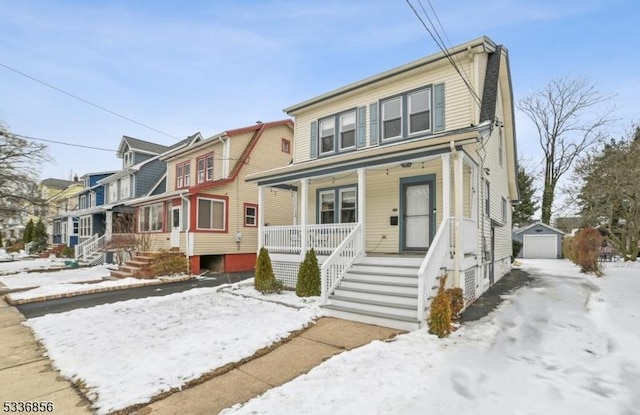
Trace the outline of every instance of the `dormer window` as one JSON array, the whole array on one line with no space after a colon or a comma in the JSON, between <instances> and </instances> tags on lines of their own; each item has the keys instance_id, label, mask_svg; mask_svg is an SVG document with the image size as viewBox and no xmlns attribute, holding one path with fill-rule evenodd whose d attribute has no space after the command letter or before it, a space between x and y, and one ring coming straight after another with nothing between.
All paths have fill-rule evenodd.
<instances>
[{"instance_id":1,"label":"dormer window","mask_svg":"<svg viewBox=\"0 0 640 415\"><path fill-rule=\"evenodd\" d=\"M124 167L128 167L133 165L134 158L133 156L133 152L129 151L124 154Z\"/></svg>"}]
</instances>

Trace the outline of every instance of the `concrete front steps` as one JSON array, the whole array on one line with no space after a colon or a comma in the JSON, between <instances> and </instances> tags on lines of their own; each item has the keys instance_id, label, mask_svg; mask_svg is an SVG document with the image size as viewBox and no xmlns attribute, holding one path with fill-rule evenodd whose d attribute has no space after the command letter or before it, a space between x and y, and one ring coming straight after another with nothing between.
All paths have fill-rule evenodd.
<instances>
[{"instance_id":1,"label":"concrete front steps","mask_svg":"<svg viewBox=\"0 0 640 415\"><path fill-rule=\"evenodd\" d=\"M117 271L112 269L111 273L111 277L118 278L125 278L130 277L147 279L149 278L153 278L153 274L151 267L156 259L156 254L147 252L142 252L138 254L131 260L126 261L125 265L119 266Z\"/></svg>"},{"instance_id":2,"label":"concrete front steps","mask_svg":"<svg viewBox=\"0 0 640 415\"><path fill-rule=\"evenodd\" d=\"M408 331L420 329L422 323L417 318L418 296L418 271L423 258L419 257L400 257L364 257L359 260L350 268L337 288L328 298L328 304L324 306L329 316Z\"/></svg>"}]
</instances>

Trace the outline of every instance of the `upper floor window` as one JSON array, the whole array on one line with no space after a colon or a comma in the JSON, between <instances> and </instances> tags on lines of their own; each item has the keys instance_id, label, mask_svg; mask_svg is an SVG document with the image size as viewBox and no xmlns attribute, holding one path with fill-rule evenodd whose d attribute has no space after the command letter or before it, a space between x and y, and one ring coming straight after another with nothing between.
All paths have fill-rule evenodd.
<instances>
[{"instance_id":1,"label":"upper floor window","mask_svg":"<svg viewBox=\"0 0 640 415\"><path fill-rule=\"evenodd\" d=\"M431 92L431 88L425 88L420 90L409 92L402 95L387 99L381 101L382 137L383 140L388 140L411 136L410 135L428 132L432 130Z\"/></svg>"},{"instance_id":2,"label":"upper floor window","mask_svg":"<svg viewBox=\"0 0 640 415\"><path fill-rule=\"evenodd\" d=\"M291 152L290 145L291 147L291 141L284 138L282 138L281 141L281 151L288 154Z\"/></svg>"},{"instance_id":3,"label":"upper floor window","mask_svg":"<svg viewBox=\"0 0 640 415\"><path fill-rule=\"evenodd\" d=\"M85 178L83 181L84 188L86 188L90 187L90 180L89 178Z\"/></svg>"},{"instance_id":4,"label":"upper floor window","mask_svg":"<svg viewBox=\"0 0 640 415\"><path fill-rule=\"evenodd\" d=\"M202 183L205 181L209 181L213 179L213 154L207 155L198 157L196 162L197 170L196 183Z\"/></svg>"},{"instance_id":5,"label":"upper floor window","mask_svg":"<svg viewBox=\"0 0 640 415\"><path fill-rule=\"evenodd\" d=\"M108 200L110 204L111 203L116 202L118 199L118 185L117 181L114 181L109 184Z\"/></svg>"},{"instance_id":6,"label":"upper floor window","mask_svg":"<svg viewBox=\"0 0 640 415\"><path fill-rule=\"evenodd\" d=\"M120 199L126 199L130 197L130 177L125 177L120 180Z\"/></svg>"},{"instance_id":7,"label":"upper floor window","mask_svg":"<svg viewBox=\"0 0 640 415\"><path fill-rule=\"evenodd\" d=\"M124 154L124 167L128 167L134 164L134 156L133 152L129 151Z\"/></svg>"},{"instance_id":8,"label":"upper floor window","mask_svg":"<svg viewBox=\"0 0 640 415\"><path fill-rule=\"evenodd\" d=\"M340 150L355 148L356 130L356 111L351 111L339 117L340 135Z\"/></svg>"},{"instance_id":9,"label":"upper floor window","mask_svg":"<svg viewBox=\"0 0 640 415\"><path fill-rule=\"evenodd\" d=\"M87 204L87 199L86 195L81 195L79 199L79 208L81 209L85 209L88 207Z\"/></svg>"},{"instance_id":10,"label":"upper floor window","mask_svg":"<svg viewBox=\"0 0 640 415\"><path fill-rule=\"evenodd\" d=\"M430 124L431 118L430 114L431 102L430 90L428 89L408 94L409 129L409 134L413 134L430 130L431 128Z\"/></svg>"},{"instance_id":11,"label":"upper floor window","mask_svg":"<svg viewBox=\"0 0 640 415\"><path fill-rule=\"evenodd\" d=\"M89 208L90 207L95 207L96 205L96 193L92 191L90 194Z\"/></svg>"},{"instance_id":12,"label":"upper floor window","mask_svg":"<svg viewBox=\"0 0 640 415\"><path fill-rule=\"evenodd\" d=\"M320 154L331 153L335 151L334 141L335 135L335 119L332 117L320 121Z\"/></svg>"},{"instance_id":13,"label":"upper floor window","mask_svg":"<svg viewBox=\"0 0 640 415\"><path fill-rule=\"evenodd\" d=\"M401 97L391 99L382 102L382 139L388 139L397 138L402 136L402 101Z\"/></svg>"},{"instance_id":14,"label":"upper floor window","mask_svg":"<svg viewBox=\"0 0 640 415\"><path fill-rule=\"evenodd\" d=\"M356 109L338 114L319 120L319 154L323 155L330 154L340 151L352 149L356 148Z\"/></svg>"},{"instance_id":15,"label":"upper floor window","mask_svg":"<svg viewBox=\"0 0 640 415\"><path fill-rule=\"evenodd\" d=\"M181 163L176 166L176 188L182 188L190 186L190 163L188 160L187 162Z\"/></svg>"}]
</instances>

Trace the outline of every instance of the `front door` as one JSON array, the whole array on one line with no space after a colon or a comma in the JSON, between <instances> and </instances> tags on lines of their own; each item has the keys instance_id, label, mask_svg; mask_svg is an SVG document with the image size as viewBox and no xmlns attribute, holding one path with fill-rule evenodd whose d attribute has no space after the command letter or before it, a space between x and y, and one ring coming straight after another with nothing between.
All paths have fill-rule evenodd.
<instances>
[{"instance_id":1,"label":"front door","mask_svg":"<svg viewBox=\"0 0 640 415\"><path fill-rule=\"evenodd\" d=\"M181 209L180 206L176 206L172 208L171 223L171 247L179 247L180 245L181 219L181 215L180 213Z\"/></svg>"},{"instance_id":2,"label":"front door","mask_svg":"<svg viewBox=\"0 0 640 415\"><path fill-rule=\"evenodd\" d=\"M433 234L433 212L434 208L433 181L422 177L401 179L401 227L400 231L401 235L401 251L426 251L430 244Z\"/></svg>"}]
</instances>

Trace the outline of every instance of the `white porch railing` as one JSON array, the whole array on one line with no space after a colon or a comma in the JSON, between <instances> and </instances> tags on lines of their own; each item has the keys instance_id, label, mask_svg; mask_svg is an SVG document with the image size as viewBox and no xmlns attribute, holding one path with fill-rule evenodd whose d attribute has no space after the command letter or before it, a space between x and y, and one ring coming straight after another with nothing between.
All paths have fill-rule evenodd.
<instances>
[{"instance_id":1,"label":"white porch railing","mask_svg":"<svg viewBox=\"0 0 640 415\"><path fill-rule=\"evenodd\" d=\"M94 234L86 240L82 242L77 244L75 247L75 259L79 259L84 256L84 252L85 252L84 248L88 245L92 243L98 238L98 234Z\"/></svg>"},{"instance_id":2,"label":"white porch railing","mask_svg":"<svg viewBox=\"0 0 640 415\"><path fill-rule=\"evenodd\" d=\"M341 223L337 224L314 224L306 225L305 237L307 251L313 247L317 254L325 256L331 255L359 224L356 223ZM270 226L262 228L261 239L261 246L266 248L270 253L293 254L301 254L303 237L301 225L291 225L289 226Z\"/></svg>"},{"instance_id":3,"label":"white porch railing","mask_svg":"<svg viewBox=\"0 0 640 415\"><path fill-rule=\"evenodd\" d=\"M429 247L429 249L418 271L418 321L422 322L425 318L425 310L429 302L429 297L436 285L437 278L441 272L441 268L448 265L453 257L453 250L451 249L452 233L452 225L454 222L454 218L449 218L442 221Z\"/></svg>"},{"instance_id":4,"label":"white porch railing","mask_svg":"<svg viewBox=\"0 0 640 415\"><path fill-rule=\"evenodd\" d=\"M88 244L84 245L83 250L83 256L85 259L104 248L106 240L106 235L103 235L96 238L95 240Z\"/></svg>"},{"instance_id":5,"label":"white porch railing","mask_svg":"<svg viewBox=\"0 0 640 415\"><path fill-rule=\"evenodd\" d=\"M335 289L345 274L348 269L358 257L362 256L364 252L364 247L363 226L359 222L348 235L338 245L333 252L323 263L321 267L321 289L322 303L326 305L328 297Z\"/></svg>"}]
</instances>

